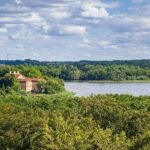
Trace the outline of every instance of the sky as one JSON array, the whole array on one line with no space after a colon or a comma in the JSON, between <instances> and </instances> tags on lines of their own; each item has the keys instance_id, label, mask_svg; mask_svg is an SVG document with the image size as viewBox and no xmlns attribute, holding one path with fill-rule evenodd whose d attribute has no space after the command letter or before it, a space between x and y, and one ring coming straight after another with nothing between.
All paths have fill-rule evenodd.
<instances>
[{"instance_id":1,"label":"sky","mask_svg":"<svg viewBox=\"0 0 150 150\"><path fill-rule=\"evenodd\" d=\"M150 0L0 0L0 59L23 59L31 59L45 61L68 61L91 60L120 60L143 59L150 59Z\"/></svg>"}]
</instances>

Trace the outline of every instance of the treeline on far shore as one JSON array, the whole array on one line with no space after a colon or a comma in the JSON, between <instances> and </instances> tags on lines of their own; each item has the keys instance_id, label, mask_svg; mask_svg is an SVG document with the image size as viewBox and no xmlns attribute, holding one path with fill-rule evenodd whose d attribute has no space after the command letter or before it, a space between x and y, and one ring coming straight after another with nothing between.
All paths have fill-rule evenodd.
<instances>
[{"instance_id":1,"label":"treeline on far shore","mask_svg":"<svg viewBox=\"0 0 150 150\"><path fill-rule=\"evenodd\" d=\"M7 64L2 67L6 67L8 71L9 70L19 70L19 71L27 76L43 76L59 78L65 80L88 80L115 81L138 81L146 81L150 80L150 60L143 60L123 61L90 61L70 62L42 62L30 60L21 61L17 60L19 61L1 61L0 63Z\"/></svg>"}]
</instances>

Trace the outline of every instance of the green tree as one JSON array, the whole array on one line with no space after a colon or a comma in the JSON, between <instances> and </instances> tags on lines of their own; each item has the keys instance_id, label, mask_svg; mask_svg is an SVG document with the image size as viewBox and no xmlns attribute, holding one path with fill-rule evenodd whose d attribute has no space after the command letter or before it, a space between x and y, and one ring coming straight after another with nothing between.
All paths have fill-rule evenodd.
<instances>
[{"instance_id":1,"label":"green tree","mask_svg":"<svg viewBox=\"0 0 150 150\"><path fill-rule=\"evenodd\" d=\"M10 74L6 74L5 76L0 79L0 87L3 91L4 89L8 92L12 91L10 90L19 91L20 87L19 84L14 76Z\"/></svg>"},{"instance_id":2,"label":"green tree","mask_svg":"<svg viewBox=\"0 0 150 150\"><path fill-rule=\"evenodd\" d=\"M43 80L38 83L39 92L41 93L50 94L54 94L58 93L66 91L65 90L64 85L61 84L63 83L59 80L53 79L48 78L50 79Z\"/></svg>"}]
</instances>

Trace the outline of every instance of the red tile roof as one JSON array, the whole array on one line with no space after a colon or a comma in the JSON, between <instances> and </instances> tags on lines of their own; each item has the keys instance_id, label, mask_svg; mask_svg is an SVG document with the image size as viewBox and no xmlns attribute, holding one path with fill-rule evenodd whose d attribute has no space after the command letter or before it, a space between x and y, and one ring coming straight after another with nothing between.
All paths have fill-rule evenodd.
<instances>
[{"instance_id":1,"label":"red tile roof","mask_svg":"<svg viewBox=\"0 0 150 150\"><path fill-rule=\"evenodd\" d=\"M37 82L41 80L38 78L30 78L26 77L23 75L19 73L14 73L14 74L16 78L19 82L27 82L28 81L33 82Z\"/></svg>"},{"instance_id":2,"label":"red tile roof","mask_svg":"<svg viewBox=\"0 0 150 150\"><path fill-rule=\"evenodd\" d=\"M16 73L14 74L17 79L20 77L24 78L24 79L28 78L19 73Z\"/></svg>"}]
</instances>

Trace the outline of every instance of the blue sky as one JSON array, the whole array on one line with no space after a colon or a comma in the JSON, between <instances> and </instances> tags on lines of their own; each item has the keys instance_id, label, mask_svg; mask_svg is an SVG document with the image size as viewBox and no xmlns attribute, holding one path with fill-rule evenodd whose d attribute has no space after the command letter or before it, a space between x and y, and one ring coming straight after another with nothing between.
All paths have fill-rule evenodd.
<instances>
[{"instance_id":1,"label":"blue sky","mask_svg":"<svg viewBox=\"0 0 150 150\"><path fill-rule=\"evenodd\" d=\"M9 54L9 59L27 59L27 58L39 60L58 61L66 61L73 60L71 61L86 60L105 60L128 59L150 59L150 0L0 0L0 59L6 59L6 55Z\"/></svg>"}]
</instances>

